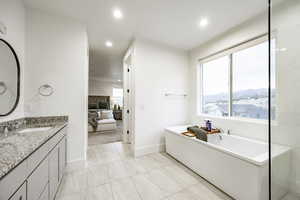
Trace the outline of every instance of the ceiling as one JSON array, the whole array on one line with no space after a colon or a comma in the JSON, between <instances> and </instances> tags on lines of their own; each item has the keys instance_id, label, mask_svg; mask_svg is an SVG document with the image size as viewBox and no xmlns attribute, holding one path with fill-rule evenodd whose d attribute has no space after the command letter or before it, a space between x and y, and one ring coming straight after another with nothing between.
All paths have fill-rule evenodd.
<instances>
[{"instance_id":1,"label":"ceiling","mask_svg":"<svg viewBox=\"0 0 300 200\"><path fill-rule=\"evenodd\" d=\"M90 76L115 80L122 79L122 58L130 42L134 38L139 37L155 41L176 48L184 50L188 50L197 46L240 23L245 21L266 10L267 6L266 1L262 0L167 0L124 0L120 1L114 0L23 0L28 7L36 8L51 13L69 17L76 19L87 25L90 50ZM116 20L112 14L112 10L117 7L123 11L124 18L120 20ZM200 28L197 24L202 17L208 18L209 22L208 26L204 28ZM114 47L108 48L104 45L106 40L111 40Z\"/></svg>"}]
</instances>

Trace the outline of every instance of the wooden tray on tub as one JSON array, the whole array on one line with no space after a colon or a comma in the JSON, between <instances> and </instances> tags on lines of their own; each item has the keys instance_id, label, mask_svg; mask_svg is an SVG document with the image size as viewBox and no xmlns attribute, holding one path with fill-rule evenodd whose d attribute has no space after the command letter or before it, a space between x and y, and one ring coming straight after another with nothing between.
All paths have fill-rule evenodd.
<instances>
[{"instance_id":1,"label":"wooden tray on tub","mask_svg":"<svg viewBox=\"0 0 300 200\"><path fill-rule=\"evenodd\" d=\"M183 132L182 135L189 137L196 137L196 134L188 131L187 132Z\"/></svg>"},{"instance_id":2,"label":"wooden tray on tub","mask_svg":"<svg viewBox=\"0 0 300 200\"><path fill-rule=\"evenodd\" d=\"M207 131L208 130L204 127L202 127L200 128L206 131L206 135L207 134L214 134L222 132L219 130L221 129L212 129L211 131ZM184 135L188 137L196 137L196 134L192 132L186 131L187 132L183 132L182 135Z\"/></svg>"},{"instance_id":3,"label":"wooden tray on tub","mask_svg":"<svg viewBox=\"0 0 300 200\"><path fill-rule=\"evenodd\" d=\"M204 130L208 133L206 134L211 134L220 133L221 132L220 129L215 129L217 128L210 130L212 131L206 131L208 130L204 127L202 127L200 128Z\"/></svg>"}]
</instances>

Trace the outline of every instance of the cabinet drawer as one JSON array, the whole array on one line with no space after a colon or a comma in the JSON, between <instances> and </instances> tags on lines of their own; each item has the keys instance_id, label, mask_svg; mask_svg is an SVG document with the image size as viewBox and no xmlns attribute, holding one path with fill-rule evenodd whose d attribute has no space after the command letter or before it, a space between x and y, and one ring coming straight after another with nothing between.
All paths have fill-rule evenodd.
<instances>
[{"instance_id":1,"label":"cabinet drawer","mask_svg":"<svg viewBox=\"0 0 300 200\"><path fill-rule=\"evenodd\" d=\"M54 148L49 155L49 189L50 199L53 199L56 193L58 187L59 181L59 150L58 146Z\"/></svg>"},{"instance_id":2,"label":"cabinet drawer","mask_svg":"<svg viewBox=\"0 0 300 200\"><path fill-rule=\"evenodd\" d=\"M67 130L65 126L64 128L59 131L53 138L51 138L50 142L49 140L50 149L53 149L60 141L66 134L66 130Z\"/></svg>"},{"instance_id":3,"label":"cabinet drawer","mask_svg":"<svg viewBox=\"0 0 300 200\"><path fill-rule=\"evenodd\" d=\"M29 177L27 180L27 184L28 198L30 200L38 200L39 197L42 193L44 189L48 182L48 160L46 159L42 161L42 162L33 172Z\"/></svg>"},{"instance_id":4,"label":"cabinet drawer","mask_svg":"<svg viewBox=\"0 0 300 200\"><path fill-rule=\"evenodd\" d=\"M47 142L44 144L38 149L30 156L29 156L27 160L28 164L28 173L30 174L39 164L47 155L48 154L50 149L50 145L49 142Z\"/></svg>"},{"instance_id":5,"label":"cabinet drawer","mask_svg":"<svg viewBox=\"0 0 300 200\"><path fill-rule=\"evenodd\" d=\"M59 146L59 180L61 180L65 170L66 164L66 137L65 137L60 141Z\"/></svg>"},{"instance_id":6,"label":"cabinet drawer","mask_svg":"<svg viewBox=\"0 0 300 200\"><path fill-rule=\"evenodd\" d=\"M9 200L24 200L28 199L26 197L26 181L15 193Z\"/></svg>"},{"instance_id":7,"label":"cabinet drawer","mask_svg":"<svg viewBox=\"0 0 300 200\"><path fill-rule=\"evenodd\" d=\"M58 143L65 135L66 133L66 127L65 127L57 133L48 141L44 144L31 155L28 159L28 172L31 173L34 169L47 155Z\"/></svg>"},{"instance_id":8,"label":"cabinet drawer","mask_svg":"<svg viewBox=\"0 0 300 200\"><path fill-rule=\"evenodd\" d=\"M39 198L39 200L49 200L49 185L47 184L45 188L44 189L44 190Z\"/></svg>"},{"instance_id":9,"label":"cabinet drawer","mask_svg":"<svg viewBox=\"0 0 300 200\"><path fill-rule=\"evenodd\" d=\"M0 200L7 200L22 184L25 180L27 176L27 162L23 162L8 174L1 180L0 181Z\"/></svg>"}]
</instances>

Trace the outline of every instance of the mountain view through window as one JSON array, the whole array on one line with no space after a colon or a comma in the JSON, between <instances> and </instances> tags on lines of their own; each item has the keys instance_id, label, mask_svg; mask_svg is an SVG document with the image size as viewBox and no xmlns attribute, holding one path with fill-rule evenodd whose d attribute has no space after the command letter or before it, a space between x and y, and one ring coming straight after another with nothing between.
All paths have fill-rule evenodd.
<instances>
[{"instance_id":1,"label":"mountain view through window","mask_svg":"<svg viewBox=\"0 0 300 200\"><path fill-rule=\"evenodd\" d=\"M268 42L264 42L259 44L232 54L231 55L231 61L229 56L222 57L202 64L202 112L206 114L225 117L228 116L261 119L268 119ZM271 113L272 119L275 119L275 69L274 60L272 60L271 81L272 88L271 97ZM232 82L230 83L230 65L232 62ZM275 41L272 39L272 47L275 47ZM232 91L231 99L229 98L230 91ZM229 110L230 104L231 102L231 114Z\"/></svg>"}]
</instances>

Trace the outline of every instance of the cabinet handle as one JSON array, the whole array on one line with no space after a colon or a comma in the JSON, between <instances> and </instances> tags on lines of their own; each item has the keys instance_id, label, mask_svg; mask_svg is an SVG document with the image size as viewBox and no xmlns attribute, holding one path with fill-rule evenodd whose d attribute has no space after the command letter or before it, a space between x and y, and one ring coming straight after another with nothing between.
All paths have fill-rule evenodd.
<instances>
[{"instance_id":1,"label":"cabinet handle","mask_svg":"<svg viewBox=\"0 0 300 200\"><path fill-rule=\"evenodd\" d=\"M24 198L21 196L20 195L19 200L22 200Z\"/></svg>"}]
</instances>

